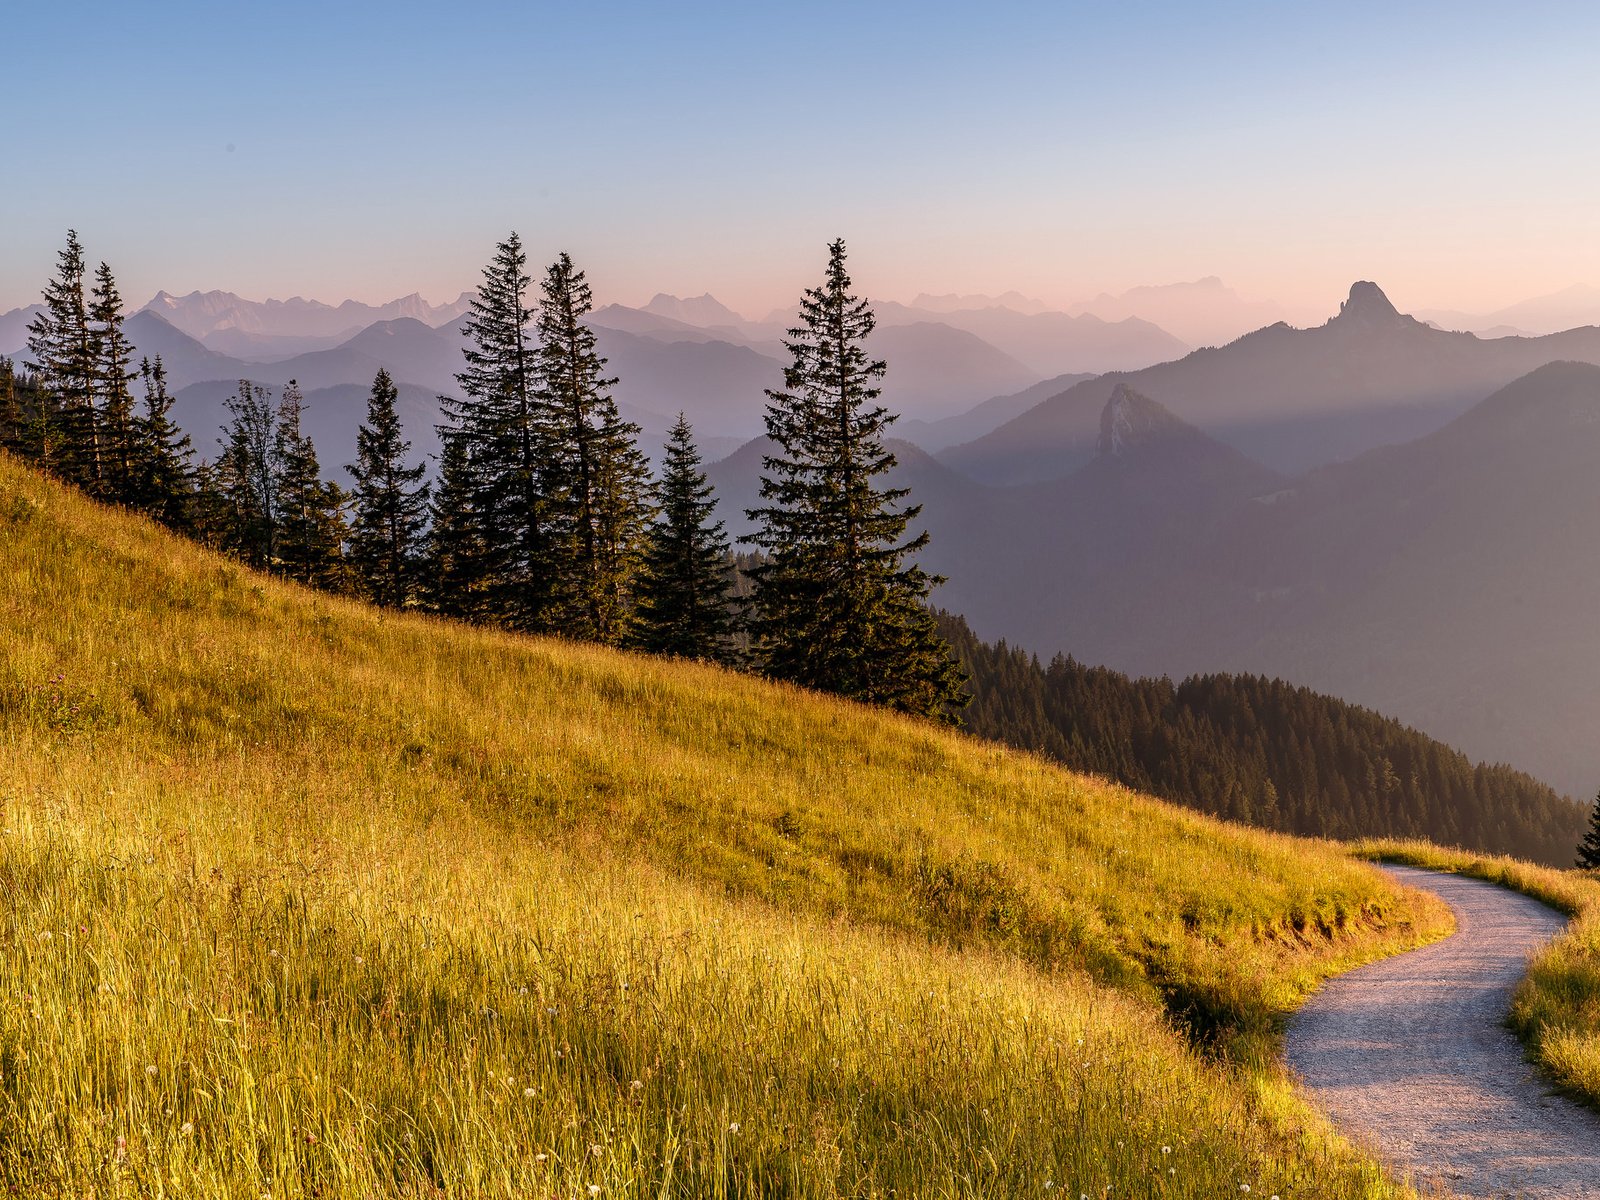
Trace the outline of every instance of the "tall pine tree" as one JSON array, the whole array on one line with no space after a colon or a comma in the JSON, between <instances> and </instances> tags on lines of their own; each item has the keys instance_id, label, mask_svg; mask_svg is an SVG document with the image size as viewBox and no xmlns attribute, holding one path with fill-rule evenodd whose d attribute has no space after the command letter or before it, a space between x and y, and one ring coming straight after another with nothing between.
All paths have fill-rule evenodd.
<instances>
[{"instance_id":1,"label":"tall pine tree","mask_svg":"<svg viewBox=\"0 0 1600 1200\"><path fill-rule=\"evenodd\" d=\"M123 330L123 303L109 266L103 261L97 269L89 314L92 340L96 354L94 401L97 416L94 435L94 458L97 464L98 493L104 498L126 505L136 504L137 444L138 433L130 382L138 376L131 365L133 351Z\"/></svg>"},{"instance_id":2,"label":"tall pine tree","mask_svg":"<svg viewBox=\"0 0 1600 1200\"><path fill-rule=\"evenodd\" d=\"M901 541L920 506L902 507L908 489L880 487L879 480L897 461L884 444L884 433L896 418L877 402L886 363L869 358L864 344L875 326L869 303L852 294L843 240L831 243L825 280L804 294L799 323L784 342L792 358L781 390L769 390L765 425L776 450L763 458L761 498L769 503L747 513L759 528L745 539L767 552L768 560L755 568L755 635L769 676L900 710L948 719L965 700L962 676L925 603L936 580L911 561L929 540L926 533Z\"/></svg>"},{"instance_id":3,"label":"tall pine tree","mask_svg":"<svg viewBox=\"0 0 1600 1200\"><path fill-rule=\"evenodd\" d=\"M536 350L527 328L533 315L527 304L526 256L516 232L498 245L464 325L466 368L456 376L463 398L440 397L448 422L440 430L441 442L458 446L458 471L451 495L458 511L475 522L476 553L455 565L472 573L468 581L479 616L520 629L543 631L551 626L551 518L546 498L550 440L549 423L536 391Z\"/></svg>"},{"instance_id":4,"label":"tall pine tree","mask_svg":"<svg viewBox=\"0 0 1600 1200\"><path fill-rule=\"evenodd\" d=\"M687 418L681 412L671 431L657 492L658 516L651 532L638 587L636 640L640 648L659 654L726 663L732 661L734 625L730 596L729 545L722 522L712 520L715 504Z\"/></svg>"},{"instance_id":5,"label":"tall pine tree","mask_svg":"<svg viewBox=\"0 0 1600 1200\"><path fill-rule=\"evenodd\" d=\"M1577 867L1583 870L1600 870L1600 794L1597 794L1591 813L1588 828L1578 850Z\"/></svg>"},{"instance_id":6,"label":"tall pine tree","mask_svg":"<svg viewBox=\"0 0 1600 1200\"><path fill-rule=\"evenodd\" d=\"M426 464L406 465L411 445L404 438L396 409L397 389L387 371L380 368L374 379L368 400L367 419L357 433L357 462L346 468L355 479L349 561L367 596L380 605L399 608L415 603L421 586L423 542L427 524L429 488L422 480Z\"/></svg>"},{"instance_id":7,"label":"tall pine tree","mask_svg":"<svg viewBox=\"0 0 1600 1200\"><path fill-rule=\"evenodd\" d=\"M592 293L584 275L564 252L546 271L538 318L539 399L550 423L547 487L552 503L556 549L552 561L557 605L564 634L615 645L626 638L631 617L632 593L650 517L648 464L636 445L640 427L621 418L610 391L617 381L604 375L606 360L597 354L595 333L584 320L592 308Z\"/></svg>"},{"instance_id":8,"label":"tall pine tree","mask_svg":"<svg viewBox=\"0 0 1600 1200\"><path fill-rule=\"evenodd\" d=\"M58 253L57 273L43 291L44 309L30 322L28 345L30 361L26 364L37 378L42 396L35 428L36 460L43 469L59 477L92 489L97 484L95 386L98 370L98 356L84 289L85 265L83 249L75 230L69 230L67 247Z\"/></svg>"}]
</instances>

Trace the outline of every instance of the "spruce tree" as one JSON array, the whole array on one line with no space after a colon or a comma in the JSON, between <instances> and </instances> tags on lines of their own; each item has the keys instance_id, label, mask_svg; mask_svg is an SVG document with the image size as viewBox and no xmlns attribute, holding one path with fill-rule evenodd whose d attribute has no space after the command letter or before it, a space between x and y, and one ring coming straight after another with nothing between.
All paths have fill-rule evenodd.
<instances>
[{"instance_id":1,"label":"spruce tree","mask_svg":"<svg viewBox=\"0 0 1600 1200\"><path fill-rule=\"evenodd\" d=\"M31 415L25 406L24 389L11 358L0 356L0 451L31 458L29 432L31 424Z\"/></svg>"},{"instance_id":2,"label":"spruce tree","mask_svg":"<svg viewBox=\"0 0 1600 1200\"><path fill-rule=\"evenodd\" d=\"M583 320L592 309L592 293L584 275L564 252L546 271L538 318L539 401L549 417L552 444L547 460L546 486L554 519L553 600L564 634L615 645L626 639L631 615L632 593L650 517L648 464L637 447L638 425L622 420L610 391L617 381L604 375L606 360L597 354L595 333Z\"/></svg>"},{"instance_id":3,"label":"spruce tree","mask_svg":"<svg viewBox=\"0 0 1600 1200\"><path fill-rule=\"evenodd\" d=\"M1592 871L1600 870L1600 794L1597 795L1591 811L1589 826L1578 850L1577 865L1579 869Z\"/></svg>"},{"instance_id":4,"label":"spruce tree","mask_svg":"<svg viewBox=\"0 0 1600 1200\"><path fill-rule=\"evenodd\" d=\"M43 310L30 322L28 345L30 360L27 365L37 378L42 395L34 436L39 467L59 477L93 489L98 479L95 445L97 431L94 400L98 358L84 290L85 263L83 249L75 230L69 230L67 247L58 253L57 275L45 286Z\"/></svg>"},{"instance_id":5,"label":"spruce tree","mask_svg":"<svg viewBox=\"0 0 1600 1200\"><path fill-rule=\"evenodd\" d=\"M429 487L422 480L426 464L406 465L411 443L403 439L400 420L396 411L397 389L387 371L380 368L374 379L368 401L367 418L357 433L357 462L346 467L355 480L349 562L367 596L380 605L402 608L417 600L421 579L422 546L427 524Z\"/></svg>"},{"instance_id":6,"label":"spruce tree","mask_svg":"<svg viewBox=\"0 0 1600 1200\"><path fill-rule=\"evenodd\" d=\"M216 510L216 541L252 566L268 567L276 561L278 534L278 479L276 417L267 389L242 379L235 395L224 402L231 419L218 443L222 449L215 466L202 475L204 507Z\"/></svg>"},{"instance_id":7,"label":"spruce tree","mask_svg":"<svg viewBox=\"0 0 1600 1200\"><path fill-rule=\"evenodd\" d=\"M160 355L153 360L142 358L139 371L144 387L144 411L135 420L134 439L135 443L133 505L168 527L183 532L196 532L196 474L191 462L193 452L190 439L170 417L173 400L167 389L167 376Z\"/></svg>"},{"instance_id":8,"label":"spruce tree","mask_svg":"<svg viewBox=\"0 0 1600 1200\"><path fill-rule=\"evenodd\" d=\"M733 660L734 623L730 596L729 544L721 521L712 521L715 504L687 418L681 412L671 431L657 490L658 515L651 532L638 587L636 640L640 648L656 653L726 663Z\"/></svg>"},{"instance_id":9,"label":"spruce tree","mask_svg":"<svg viewBox=\"0 0 1600 1200\"><path fill-rule=\"evenodd\" d=\"M424 589L429 607L443 615L472 621L486 620L491 616L485 603L485 586L491 574L485 569L482 524L473 506L477 480L466 436L443 429L438 486L433 489L427 545L427 577Z\"/></svg>"},{"instance_id":10,"label":"spruce tree","mask_svg":"<svg viewBox=\"0 0 1600 1200\"><path fill-rule=\"evenodd\" d=\"M99 495L128 506L136 502L137 430L130 382L138 375L131 367L132 349L123 330L123 304L110 267L103 261L97 269L89 314L92 341L96 354L93 401L97 417L94 436Z\"/></svg>"},{"instance_id":11,"label":"spruce tree","mask_svg":"<svg viewBox=\"0 0 1600 1200\"><path fill-rule=\"evenodd\" d=\"M347 532L343 515L344 493L337 485L323 480L312 439L303 432L304 399L297 382L292 379L282 390L274 431L276 552L277 568L291 579L310 585L339 591L346 584L343 548Z\"/></svg>"},{"instance_id":12,"label":"spruce tree","mask_svg":"<svg viewBox=\"0 0 1600 1200\"><path fill-rule=\"evenodd\" d=\"M768 561L755 568L755 635L769 676L895 709L947 719L966 701L963 676L925 603L936 582L911 560L929 542L926 532L901 541L921 506L902 506L909 490L879 486L877 480L897 462L884 443L884 433L896 418L877 402L886 363L869 358L864 345L875 325L869 303L851 294L842 239L831 244L825 280L804 294L799 323L784 342L792 358L781 390L769 390L765 424L775 452L764 457L760 497L769 503L747 513L759 528L745 539L768 553Z\"/></svg>"},{"instance_id":13,"label":"spruce tree","mask_svg":"<svg viewBox=\"0 0 1600 1200\"><path fill-rule=\"evenodd\" d=\"M533 313L527 306L526 256L515 232L497 247L464 325L466 367L457 377L464 398L440 397L448 422L440 428L441 442L458 445L460 471L451 500L476 523L476 552L457 565L474 573L471 579L457 581L469 586L480 615L518 629L541 631L550 629L550 520L545 493L549 454L548 422L536 392L536 352L527 329Z\"/></svg>"}]
</instances>

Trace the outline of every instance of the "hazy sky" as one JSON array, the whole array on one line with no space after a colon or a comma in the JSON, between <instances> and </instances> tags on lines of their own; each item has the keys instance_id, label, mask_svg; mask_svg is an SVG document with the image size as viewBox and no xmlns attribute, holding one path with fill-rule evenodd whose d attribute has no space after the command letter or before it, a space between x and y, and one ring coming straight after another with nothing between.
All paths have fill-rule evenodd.
<instances>
[{"instance_id":1,"label":"hazy sky","mask_svg":"<svg viewBox=\"0 0 1600 1200\"><path fill-rule=\"evenodd\" d=\"M1218 274L1243 293L1330 313L1352 278L1376 278L1401 306L1487 309L1577 282L1600 282L1600 14L1591 4L1169 3L668 3L195 3L74 3L0 3L6 45L0 231L0 311L35 299L68 226L77 226L94 260L109 259L134 304L158 288L379 301L416 290L437 301L473 285L497 238L516 227L538 263L569 249L606 300L640 303L656 291L714 294L758 316L819 275L826 239L846 236L857 281L873 296L908 298L917 291L1021 291L1058 304L1132 286Z\"/></svg>"}]
</instances>

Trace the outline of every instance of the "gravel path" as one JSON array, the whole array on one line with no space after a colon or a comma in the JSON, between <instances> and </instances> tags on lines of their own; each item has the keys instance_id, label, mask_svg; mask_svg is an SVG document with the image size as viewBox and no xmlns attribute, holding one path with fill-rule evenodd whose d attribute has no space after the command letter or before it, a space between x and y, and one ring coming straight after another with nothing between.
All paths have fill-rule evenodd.
<instances>
[{"instance_id":1,"label":"gravel path","mask_svg":"<svg viewBox=\"0 0 1600 1200\"><path fill-rule=\"evenodd\" d=\"M1406 868L1385 867L1395 880L1436 893L1456 912L1458 933L1440 943L1365 967L1330 981L1290 1023L1286 1057L1316 1104L1347 1134L1414 1182L1424 1194L1600 1200L1600 1116L1551 1093L1538 1079L1503 1022L1531 951L1563 929L1566 918L1535 900L1481 881Z\"/></svg>"}]
</instances>

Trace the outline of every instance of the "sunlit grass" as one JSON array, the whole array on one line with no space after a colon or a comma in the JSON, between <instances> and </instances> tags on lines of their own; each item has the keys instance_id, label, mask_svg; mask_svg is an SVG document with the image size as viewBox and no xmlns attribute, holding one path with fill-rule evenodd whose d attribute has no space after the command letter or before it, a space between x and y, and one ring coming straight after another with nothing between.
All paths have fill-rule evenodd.
<instances>
[{"instance_id":1,"label":"sunlit grass","mask_svg":"<svg viewBox=\"0 0 1600 1200\"><path fill-rule=\"evenodd\" d=\"M0 1191L169 1196L593 1195L989 1196L1102 1194L1376 1196L1396 1194L1372 1165L1324 1134L1291 1095L1271 1056L1281 1018L1327 973L1439 933L1440 915L1330 846L1240 830L952 733L714 670L384 614L254 576L141 523L98 510L0 458Z\"/></svg>"},{"instance_id":2,"label":"sunlit grass","mask_svg":"<svg viewBox=\"0 0 1600 1200\"><path fill-rule=\"evenodd\" d=\"M1503 857L1487 857L1415 842L1372 841L1357 844L1356 853L1365 857L1466 875L1496 883L1536 898L1573 917L1568 929L1535 957L1515 996L1511 1019L1535 1058L1564 1089L1600 1108L1600 879L1594 872L1558 871Z\"/></svg>"}]
</instances>

